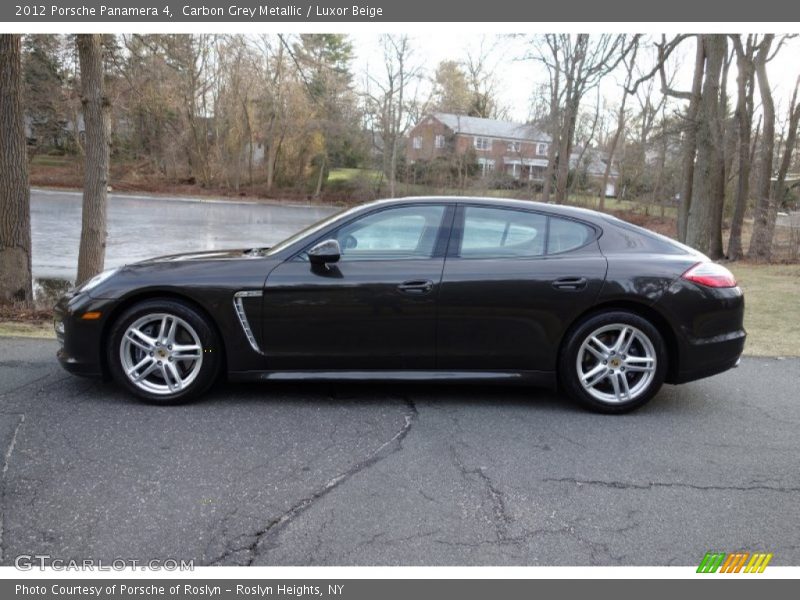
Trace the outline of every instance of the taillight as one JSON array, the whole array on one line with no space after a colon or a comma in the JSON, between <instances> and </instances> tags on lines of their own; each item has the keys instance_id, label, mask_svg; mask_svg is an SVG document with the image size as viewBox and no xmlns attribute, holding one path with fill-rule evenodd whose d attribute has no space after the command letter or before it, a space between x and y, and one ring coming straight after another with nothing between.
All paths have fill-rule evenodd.
<instances>
[{"instance_id":1,"label":"taillight","mask_svg":"<svg viewBox=\"0 0 800 600\"><path fill-rule=\"evenodd\" d=\"M702 262L695 265L682 274L682 278L708 287L719 288L735 287L737 284L735 277L728 269L716 263L710 262Z\"/></svg>"}]
</instances>

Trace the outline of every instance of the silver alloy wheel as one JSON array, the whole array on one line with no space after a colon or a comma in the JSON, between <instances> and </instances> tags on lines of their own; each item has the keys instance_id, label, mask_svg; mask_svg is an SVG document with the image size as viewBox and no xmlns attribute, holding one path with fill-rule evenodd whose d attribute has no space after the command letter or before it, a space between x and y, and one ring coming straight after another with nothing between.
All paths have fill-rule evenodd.
<instances>
[{"instance_id":1,"label":"silver alloy wheel","mask_svg":"<svg viewBox=\"0 0 800 600\"><path fill-rule=\"evenodd\" d=\"M578 352L576 364L578 378L585 391L601 402L616 404L634 400L646 391L655 377L657 362L655 348L647 335L637 328L623 323L615 323L598 328L586 337Z\"/></svg>"},{"instance_id":2,"label":"silver alloy wheel","mask_svg":"<svg viewBox=\"0 0 800 600\"><path fill-rule=\"evenodd\" d=\"M125 374L134 385L147 392L159 395L168 395L177 393L189 386L196 378L201 370L203 359L202 345L198 335L194 329L187 321L170 313L152 313L141 317L127 327L120 344L120 359L122 368Z\"/></svg>"}]
</instances>

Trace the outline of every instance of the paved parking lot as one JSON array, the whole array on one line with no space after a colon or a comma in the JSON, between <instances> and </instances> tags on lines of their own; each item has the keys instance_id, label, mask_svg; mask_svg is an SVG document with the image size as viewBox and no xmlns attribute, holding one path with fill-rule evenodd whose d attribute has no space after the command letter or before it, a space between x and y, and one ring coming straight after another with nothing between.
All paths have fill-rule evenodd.
<instances>
[{"instance_id":1,"label":"paved parking lot","mask_svg":"<svg viewBox=\"0 0 800 600\"><path fill-rule=\"evenodd\" d=\"M680 387L667 386L645 409L622 417L589 414L551 393L532 389L473 386L321 385L220 385L201 403L177 407L154 407L137 403L112 384L70 377L56 364L54 341L0 338L0 442L4 458L2 477L2 564L11 564L17 554L47 554L59 558L194 558L197 564L455 565L478 564L568 565L696 565L706 551L770 551L775 565L800 565L800 359L747 358L736 371Z\"/></svg>"}]
</instances>

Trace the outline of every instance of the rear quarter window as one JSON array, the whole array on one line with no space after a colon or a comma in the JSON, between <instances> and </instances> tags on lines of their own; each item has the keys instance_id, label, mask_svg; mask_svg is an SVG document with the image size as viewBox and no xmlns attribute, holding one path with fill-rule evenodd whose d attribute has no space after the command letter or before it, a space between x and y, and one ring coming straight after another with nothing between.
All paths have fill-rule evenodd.
<instances>
[{"instance_id":1,"label":"rear quarter window","mask_svg":"<svg viewBox=\"0 0 800 600\"><path fill-rule=\"evenodd\" d=\"M547 254L556 254L566 252L581 247L590 241L594 235L594 230L582 223L556 217L550 217L549 231L547 247Z\"/></svg>"}]
</instances>

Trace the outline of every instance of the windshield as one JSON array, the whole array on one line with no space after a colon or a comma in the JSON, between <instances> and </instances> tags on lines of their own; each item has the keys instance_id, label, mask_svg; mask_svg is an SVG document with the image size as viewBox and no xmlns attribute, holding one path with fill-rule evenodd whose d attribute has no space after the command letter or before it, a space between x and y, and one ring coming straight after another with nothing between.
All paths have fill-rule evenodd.
<instances>
[{"instance_id":1,"label":"windshield","mask_svg":"<svg viewBox=\"0 0 800 600\"><path fill-rule=\"evenodd\" d=\"M317 232L323 229L333 222L346 215L351 212L356 211L358 207L340 210L330 216L307 227L269 248L265 255L273 255L278 253L297 242L306 237L311 237Z\"/></svg>"}]
</instances>

